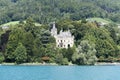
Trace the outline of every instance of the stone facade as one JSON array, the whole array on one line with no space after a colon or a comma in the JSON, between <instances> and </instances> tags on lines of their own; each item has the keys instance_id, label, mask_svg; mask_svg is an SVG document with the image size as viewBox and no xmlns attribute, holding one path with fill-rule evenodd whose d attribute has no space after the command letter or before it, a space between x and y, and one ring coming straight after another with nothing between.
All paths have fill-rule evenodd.
<instances>
[{"instance_id":1,"label":"stone facade","mask_svg":"<svg viewBox=\"0 0 120 80\"><path fill-rule=\"evenodd\" d=\"M57 28L55 27L55 23L54 21L53 26L51 30L51 35L55 37L56 41L56 47L60 48L64 48L73 47L74 43L74 35L73 37L70 31L71 30L66 31L62 31L62 29L58 35L57 32Z\"/></svg>"}]
</instances>

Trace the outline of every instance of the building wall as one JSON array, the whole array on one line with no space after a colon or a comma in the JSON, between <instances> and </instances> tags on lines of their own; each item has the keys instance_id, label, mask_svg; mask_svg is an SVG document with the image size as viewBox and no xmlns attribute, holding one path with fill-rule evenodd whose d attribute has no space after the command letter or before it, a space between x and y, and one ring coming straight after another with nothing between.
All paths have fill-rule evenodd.
<instances>
[{"instance_id":1,"label":"building wall","mask_svg":"<svg viewBox=\"0 0 120 80\"><path fill-rule=\"evenodd\" d=\"M55 28L56 29L51 29L51 34L52 36L56 36L57 34L57 29Z\"/></svg>"},{"instance_id":2,"label":"building wall","mask_svg":"<svg viewBox=\"0 0 120 80\"><path fill-rule=\"evenodd\" d=\"M73 47L74 43L74 38L72 37L68 38L56 38L56 46L60 48L64 48Z\"/></svg>"}]
</instances>

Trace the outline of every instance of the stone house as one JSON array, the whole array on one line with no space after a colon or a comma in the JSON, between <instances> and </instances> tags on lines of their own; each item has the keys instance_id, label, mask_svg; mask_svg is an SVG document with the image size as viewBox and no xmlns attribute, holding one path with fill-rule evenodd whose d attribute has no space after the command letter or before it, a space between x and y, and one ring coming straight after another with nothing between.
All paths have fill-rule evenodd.
<instances>
[{"instance_id":1,"label":"stone house","mask_svg":"<svg viewBox=\"0 0 120 80\"><path fill-rule=\"evenodd\" d=\"M53 26L51 30L51 34L56 40L56 47L60 48L64 48L73 47L74 43L74 36L72 36L72 35L70 31L70 30L65 31L61 30L58 35L57 33L57 29L55 25L55 21L53 24Z\"/></svg>"}]
</instances>

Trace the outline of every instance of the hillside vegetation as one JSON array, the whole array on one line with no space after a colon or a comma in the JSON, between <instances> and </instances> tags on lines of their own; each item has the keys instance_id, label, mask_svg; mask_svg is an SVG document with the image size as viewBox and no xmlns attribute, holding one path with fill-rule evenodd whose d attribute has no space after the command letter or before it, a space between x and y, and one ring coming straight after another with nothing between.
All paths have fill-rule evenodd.
<instances>
[{"instance_id":1,"label":"hillside vegetation","mask_svg":"<svg viewBox=\"0 0 120 80\"><path fill-rule=\"evenodd\" d=\"M0 28L0 63L5 62L11 62L19 64L22 63L34 62L38 62L43 63L41 62L51 63L55 63L63 65L68 65L66 64L73 63L79 65L92 65L96 63L97 62L120 62L120 30L117 25L111 23L103 26L100 26L98 23L100 22L93 22L84 20L78 21L67 20L63 20L56 22L56 26L58 29L59 32L62 28L64 31L69 29L74 36L75 42L74 46L67 49L64 48L62 49L56 47L56 43L54 37L52 37L50 33L51 25L42 25L36 26L34 21L32 18L28 18L26 21L17 23L15 26L15 24L11 27L5 30L4 30Z\"/></svg>"},{"instance_id":2,"label":"hillside vegetation","mask_svg":"<svg viewBox=\"0 0 120 80\"><path fill-rule=\"evenodd\" d=\"M120 62L120 26L116 25L120 22L120 13L119 15L120 9L120 0L67 0L1 0L0 3L0 24L2 24L0 28L0 63L6 62L19 64L24 63L44 63L42 62L49 63L56 63L62 65L67 65L71 63L79 65L92 65L96 63L97 62ZM65 31L69 29L72 34L73 36L74 34L74 46L67 49L65 48L57 48L56 45L55 38L51 35L50 30L52 26L51 22L52 22L55 21L58 32L62 29ZM4 28L4 26L8 26L9 24L9 28Z\"/></svg>"},{"instance_id":3,"label":"hillside vegetation","mask_svg":"<svg viewBox=\"0 0 120 80\"><path fill-rule=\"evenodd\" d=\"M9 26L14 26L20 23L20 21L12 21L1 25L1 27L4 26L8 26L11 27ZM41 24L37 23L34 24L37 26L41 26ZM25 22L26 24L26 21L22 21Z\"/></svg>"},{"instance_id":4,"label":"hillside vegetation","mask_svg":"<svg viewBox=\"0 0 120 80\"><path fill-rule=\"evenodd\" d=\"M28 19L26 18L31 17L36 21L42 24L44 23L48 23L52 21L57 21L61 19L65 19L78 20L85 18L99 17L102 18L108 18L115 22L120 22L120 5L120 0L87 0L1 0L0 3L0 13L1 11L0 18L0 24L1 24L12 21L18 21Z\"/></svg>"}]
</instances>

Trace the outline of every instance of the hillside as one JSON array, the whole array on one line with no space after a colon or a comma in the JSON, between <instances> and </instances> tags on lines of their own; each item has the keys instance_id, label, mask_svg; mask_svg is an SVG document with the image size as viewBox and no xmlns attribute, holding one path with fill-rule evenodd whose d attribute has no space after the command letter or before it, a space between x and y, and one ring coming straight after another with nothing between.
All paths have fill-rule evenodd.
<instances>
[{"instance_id":1,"label":"hillside","mask_svg":"<svg viewBox=\"0 0 120 80\"><path fill-rule=\"evenodd\" d=\"M1 29L0 30L0 55L0 63L5 62L21 64L22 63L26 63L30 62L30 63L34 62L38 62L43 63L43 62L60 64L61 65L66 65L70 63L70 62L74 64L81 65L92 65L96 63L97 62L119 62L120 50L120 31L118 27L113 24L108 24L102 27L95 22L90 22L82 20L81 21L64 20L57 22L56 23L56 27L58 32L62 29L64 30L62 31L70 30L70 35L68 34L69 37L72 34L74 37L74 45L75 46L66 48L62 47L59 47L54 37L52 35L51 37L50 27L47 26L49 25L36 26L35 23L32 18L28 18L26 21L19 23L18 21L10 22L2 25L13 25L13 27L9 28L5 31ZM94 20L98 22L100 21L109 23L110 22L106 20L101 18L89 18L89 20ZM66 38L66 31L65 34L65 35L63 35L62 39L67 42ZM19 24L17 25L14 24Z\"/></svg>"},{"instance_id":2,"label":"hillside","mask_svg":"<svg viewBox=\"0 0 120 80\"><path fill-rule=\"evenodd\" d=\"M13 21L0 25L3 26L12 26L10 25L14 26L20 23L18 22L20 21ZM34 24L37 26L41 26L41 24L37 23ZM24 20L24 22L25 22L25 21Z\"/></svg>"},{"instance_id":3,"label":"hillside","mask_svg":"<svg viewBox=\"0 0 120 80\"><path fill-rule=\"evenodd\" d=\"M120 0L114 0L114 3L113 0L1 0L0 3L0 13L1 11L0 18L0 24L6 23L12 21L18 21L28 19L26 18L31 17L36 21L42 24L51 22L52 21L58 21L62 19L81 20L79 19L95 17L106 18L110 19L115 22L120 22L120 13L119 15L120 9Z\"/></svg>"},{"instance_id":4,"label":"hillside","mask_svg":"<svg viewBox=\"0 0 120 80\"><path fill-rule=\"evenodd\" d=\"M98 18L89 18L85 20L90 21L94 21L101 22L109 24L110 23L114 23L112 21L108 19Z\"/></svg>"}]
</instances>

